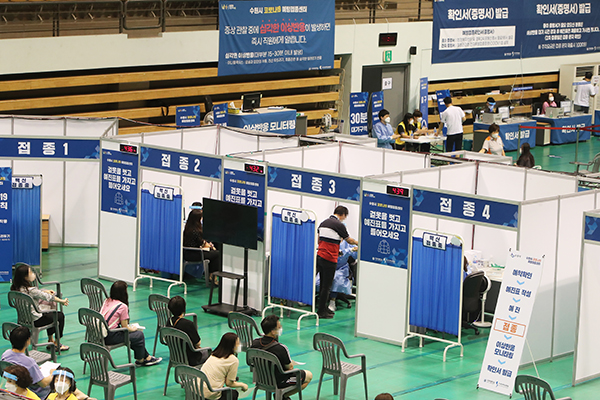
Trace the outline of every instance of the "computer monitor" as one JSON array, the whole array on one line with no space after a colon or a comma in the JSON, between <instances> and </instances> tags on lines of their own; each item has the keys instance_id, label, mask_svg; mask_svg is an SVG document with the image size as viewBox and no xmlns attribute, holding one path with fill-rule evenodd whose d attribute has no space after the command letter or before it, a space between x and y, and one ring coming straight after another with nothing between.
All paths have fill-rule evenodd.
<instances>
[{"instance_id":1,"label":"computer monitor","mask_svg":"<svg viewBox=\"0 0 600 400\"><path fill-rule=\"evenodd\" d=\"M561 101L560 104L560 108L562 108L565 115L566 114L571 113L572 109L572 102L570 101Z\"/></svg>"},{"instance_id":2,"label":"computer monitor","mask_svg":"<svg viewBox=\"0 0 600 400\"><path fill-rule=\"evenodd\" d=\"M262 95L261 93L248 93L250 94L246 94L242 95L242 110L245 111L251 111L255 109L255 108L259 108L260 106Z\"/></svg>"}]
</instances>

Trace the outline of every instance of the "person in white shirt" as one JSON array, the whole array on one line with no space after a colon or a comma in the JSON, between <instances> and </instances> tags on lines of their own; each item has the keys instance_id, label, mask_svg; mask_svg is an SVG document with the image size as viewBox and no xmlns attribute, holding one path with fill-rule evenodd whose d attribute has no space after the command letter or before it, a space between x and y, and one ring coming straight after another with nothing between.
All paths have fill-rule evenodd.
<instances>
[{"instance_id":1,"label":"person in white shirt","mask_svg":"<svg viewBox=\"0 0 600 400\"><path fill-rule=\"evenodd\" d=\"M502 140L499 135L500 131L500 126L494 123L490 125L489 130L490 135L485 139L482 148L478 153L484 153L505 156Z\"/></svg>"},{"instance_id":2,"label":"person in white shirt","mask_svg":"<svg viewBox=\"0 0 600 400\"><path fill-rule=\"evenodd\" d=\"M459 107L453 105L451 97L444 98L444 104L448 107L445 111L441 113L440 118L441 123L440 128L440 132L445 125L447 128L446 151L447 152L462 150L463 129L462 122L466 119L464 111Z\"/></svg>"},{"instance_id":3,"label":"person in white shirt","mask_svg":"<svg viewBox=\"0 0 600 400\"><path fill-rule=\"evenodd\" d=\"M575 107L575 111L580 111L585 113L589 113L590 97L595 97L598 92L598 88L596 84L591 85L592 73L587 71L584 78L585 83L574 86L576 92L574 102Z\"/></svg>"}]
</instances>

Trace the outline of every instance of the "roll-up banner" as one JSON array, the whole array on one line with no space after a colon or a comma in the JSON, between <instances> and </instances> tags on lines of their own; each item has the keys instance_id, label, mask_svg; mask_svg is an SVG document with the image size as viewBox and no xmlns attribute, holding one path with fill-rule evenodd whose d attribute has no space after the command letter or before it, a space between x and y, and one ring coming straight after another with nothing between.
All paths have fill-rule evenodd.
<instances>
[{"instance_id":1,"label":"roll-up banner","mask_svg":"<svg viewBox=\"0 0 600 400\"><path fill-rule=\"evenodd\" d=\"M0 255L0 282L9 282L12 278L13 250L13 245L12 241L13 237L12 204L12 169L8 167L2 167L0 170Z\"/></svg>"},{"instance_id":2,"label":"roll-up banner","mask_svg":"<svg viewBox=\"0 0 600 400\"><path fill-rule=\"evenodd\" d=\"M356 92L350 94L350 133L353 135L364 135L368 134L368 106L369 92Z\"/></svg>"},{"instance_id":3,"label":"roll-up banner","mask_svg":"<svg viewBox=\"0 0 600 400\"><path fill-rule=\"evenodd\" d=\"M428 93L429 89L428 84L428 79L429 78L425 77L420 79L419 91L420 93L419 105L419 109L422 114L423 120L428 128L429 125L428 116Z\"/></svg>"},{"instance_id":4,"label":"roll-up banner","mask_svg":"<svg viewBox=\"0 0 600 400\"><path fill-rule=\"evenodd\" d=\"M372 122L373 127L379 121L379 113L384 107L384 94L382 90L377 92L373 92L371 95Z\"/></svg>"}]
</instances>

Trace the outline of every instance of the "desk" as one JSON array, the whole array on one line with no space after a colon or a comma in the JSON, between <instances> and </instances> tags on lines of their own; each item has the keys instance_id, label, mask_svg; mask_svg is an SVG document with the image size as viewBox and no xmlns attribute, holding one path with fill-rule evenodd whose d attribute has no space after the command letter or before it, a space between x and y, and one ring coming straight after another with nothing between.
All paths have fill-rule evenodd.
<instances>
[{"instance_id":1,"label":"desk","mask_svg":"<svg viewBox=\"0 0 600 400\"><path fill-rule=\"evenodd\" d=\"M519 125L531 126L533 129L525 128L521 128L521 145L525 142L529 143L532 149L536 144L536 132L534 128L536 125L536 121L530 120L516 120L512 119L505 123L498 124L500 128L500 136L503 142L505 151L509 151L518 150ZM473 151L478 151L482 149L484 139L489 135L489 128L490 124L486 124L478 122L473 124L474 135L473 146Z\"/></svg>"},{"instance_id":2,"label":"desk","mask_svg":"<svg viewBox=\"0 0 600 400\"><path fill-rule=\"evenodd\" d=\"M251 112L241 112L237 114L228 113L228 126L257 131L279 134L294 135L296 127L296 110L288 108L259 108Z\"/></svg>"},{"instance_id":3,"label":"desk","mask_svg":"<svg viewBox=\"0 0 600 400\"><path fill-rule=\"evenodd\" d=\"M572 116L561 118L549 118L545 116L532 116L533 119L539 122L550 123L551 127L558 127L562 128L567 127L579 127L590 126L592 122L592 114L574 114L570 115ZM577 130L551 130L551 143L555 144L572 143L576 142L577 134ZM590 131L580 131L580 141L584 141L590 139Z\"/></svg>"},{"instance_id":4,"label":"desk","mask_svg":"<svg viewBox=\"0 0 600 400\"><path fill-rule=\"evenodd\" d=\"M446 137L441 135L440 136L428 135L422 135L424 136L419 136L415 138L402 138L402 140L406 143L411 143L415 145L418 149L419 153L421 150L421 145L426 144L430 144L441 141L442 142L446 140Z\"/></svg>"}]
</instances>

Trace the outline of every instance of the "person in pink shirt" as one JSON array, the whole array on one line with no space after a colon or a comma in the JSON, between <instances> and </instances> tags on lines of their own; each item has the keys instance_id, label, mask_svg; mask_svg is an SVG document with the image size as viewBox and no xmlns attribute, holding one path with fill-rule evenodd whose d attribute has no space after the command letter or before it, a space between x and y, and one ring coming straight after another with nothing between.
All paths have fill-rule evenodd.
<instances>
[{"instance_id":1,"label":"person in pink shirt","mask_svg":"<svg viewBox=\"0 0 600 400\"><path fill-rule=\"evenodd\" d=\"M117 281L111 286L110 293L110 297L105 300L101 309L101 313L107 322L109 329L115 329L119 327L127 328L129 332L130 343L138 366L150 366L160 363L162 359L150 355L145 347L145 338L143 332L135 327L129 324L128 296L127 291L127 283L123 281ZM125 332L110 332L104 342L108 345L123 343Z\"/></svg>"}]
</instances>

